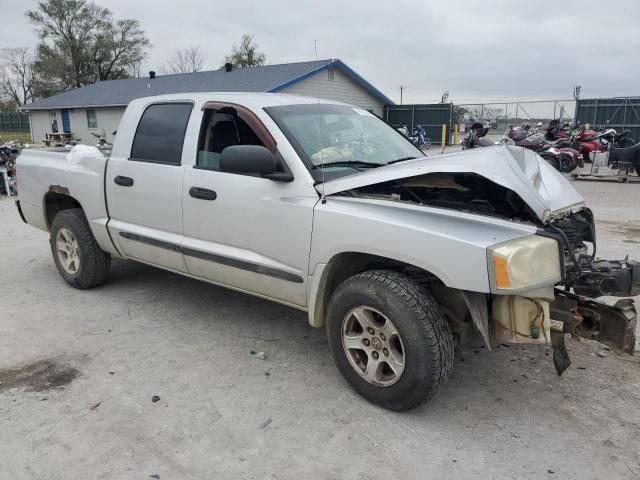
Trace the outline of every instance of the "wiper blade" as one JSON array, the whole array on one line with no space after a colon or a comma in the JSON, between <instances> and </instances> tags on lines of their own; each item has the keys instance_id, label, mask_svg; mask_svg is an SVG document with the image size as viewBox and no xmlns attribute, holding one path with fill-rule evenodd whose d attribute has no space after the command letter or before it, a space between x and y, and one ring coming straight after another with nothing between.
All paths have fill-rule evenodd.
<instances>
[{"instance_id":1,"label":"wiper blade","mask_svg":"<svg viewBox=\"0 0 640 480\"><path fill-rule=\"evenodd\" d=\"M336 166L347 166L345 167L354 166L367 167L376 168L384 165L378 163L355 160L353 161L340 161L324 163L319 165L316 165L315 168L320 168Z\"/></svg>"},{"instance_id":2,"label":"wiper blade","mask_svg":"<svg viewBox=\"0 0 640 480\"><path fill-rule=\"evenodd\" d=\"M404 157L387 162L386 165L389 165L401 162L411 160L419 158L415 156L406 156L408 157Z\"/></svg>"}]
</instances>

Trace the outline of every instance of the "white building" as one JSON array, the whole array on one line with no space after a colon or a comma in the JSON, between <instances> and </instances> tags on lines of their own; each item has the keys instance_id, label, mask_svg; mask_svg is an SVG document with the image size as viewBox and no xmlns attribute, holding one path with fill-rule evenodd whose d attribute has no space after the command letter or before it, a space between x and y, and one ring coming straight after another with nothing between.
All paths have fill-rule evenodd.
<instances>
[{"instance_id":1,"label":"white building","mask_svg":"<svg viewBox=\"0 0 640 480\"><path fill-rule=\"evenodd\" d=\"M343 62L337 59L263 66L234 70L229 67L214 71L156 76L152 71L148 77L106 81L61 93L23 106L23 110L29 112L32 136L35 143L42 143L48 133L71 133L73 137L86 144L96 144L96 139L93 134L106 134L107 140L111 142L125 108L132 99L162 94L209 91L224 92L277 92L313 96L340 101L361 107L382 117L384 106L393 102Z\"/></svg>"}]
</instances>

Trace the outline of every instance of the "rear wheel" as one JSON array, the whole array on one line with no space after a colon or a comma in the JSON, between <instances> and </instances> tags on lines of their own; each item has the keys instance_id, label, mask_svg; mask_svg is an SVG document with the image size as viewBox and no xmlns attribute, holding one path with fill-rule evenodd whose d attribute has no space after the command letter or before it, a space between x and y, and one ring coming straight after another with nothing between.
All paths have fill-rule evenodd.
<instances>
[{"instance_id":1,"label":"rear wheel","mask_svg":"<svg viewBox=\"0 0 640 480\"><path fill-rule=\"evenodd\" d=\"M69 209L58 213L53 220L50 231L50 243L55 264L60 274L66 282L76 288L83 289L94 287L104 282L108 275L111 257L99 247L90 229L87 219L81 209Z\"/></svg>"},{"instance_id":2,"label":"rear wheel","mask_svg":"<svg viewBox=\"0 0 640 480\"><path fill-rule=\"evenodd\" d=\"M342 375L357 392L369 401L389 409L401 411L410 409L431 398L444 384L450 375L453 365L453 341L449 326L440 308L431 295L418 284L404 275L389 271L368 271L349 278L336 289L329 302L327 314L327 335L335 362Z\"/></svg>"}]
</instances>

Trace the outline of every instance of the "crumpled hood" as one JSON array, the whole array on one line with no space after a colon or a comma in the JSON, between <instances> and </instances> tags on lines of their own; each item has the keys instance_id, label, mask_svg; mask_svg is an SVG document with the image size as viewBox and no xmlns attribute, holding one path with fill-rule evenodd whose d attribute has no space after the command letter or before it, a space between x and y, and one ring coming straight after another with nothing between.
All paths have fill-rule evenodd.
<instances>
[{"instance_id":1,"label":"crumpled hood","mask_svg":"<svg viewBox=\"0 0 640 480\"><path fill-rule=\"evenodd\" d=\"M469 150L426 158L420 158L370 170L326 182L316 187L320 193L328 196L353 189L394 180L434 173L474 173L515 192L524 200L544 224L555 216L569 210L581 208L584 204L583 198L565 177L534 152L521 147L509 146L497 146Z\"/></svg>"}]
</instances>

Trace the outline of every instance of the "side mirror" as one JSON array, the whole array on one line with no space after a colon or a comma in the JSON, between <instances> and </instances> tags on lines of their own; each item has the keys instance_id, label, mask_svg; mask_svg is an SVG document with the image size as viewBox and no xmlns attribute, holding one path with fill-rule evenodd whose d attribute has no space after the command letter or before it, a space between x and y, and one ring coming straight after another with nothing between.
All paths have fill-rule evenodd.
<instances>
[{"instance_id":1,"label":"side mirror","mask_svg":"<svg viewBox=\"0 0 640 480\"><path fill-rule=\"evenodd\" d=\"M293 177L291 173L287 171L278 171L278 159L265 146L251 145L236 145L227 147L221 152L220 159L220 171L230 173L253 175L259 175L263 177L278 181L292 181Z\"/></svg>"}]
</instances>

